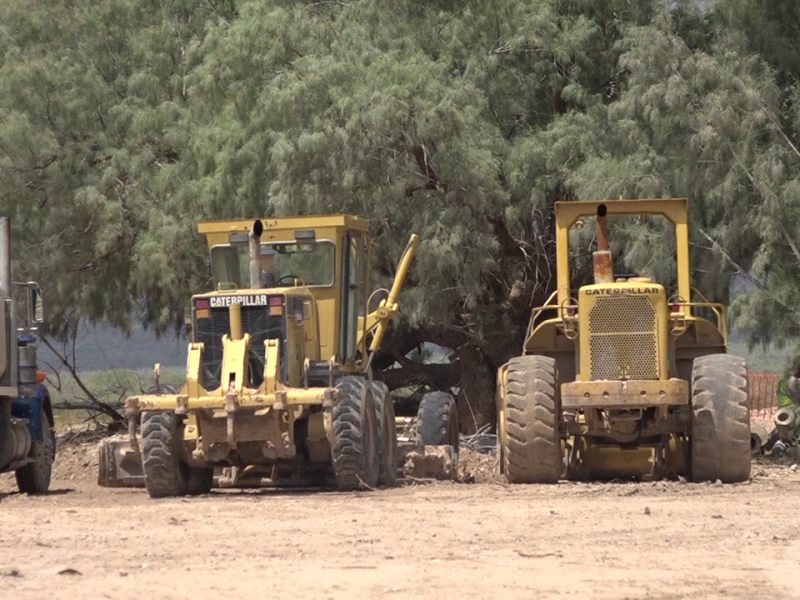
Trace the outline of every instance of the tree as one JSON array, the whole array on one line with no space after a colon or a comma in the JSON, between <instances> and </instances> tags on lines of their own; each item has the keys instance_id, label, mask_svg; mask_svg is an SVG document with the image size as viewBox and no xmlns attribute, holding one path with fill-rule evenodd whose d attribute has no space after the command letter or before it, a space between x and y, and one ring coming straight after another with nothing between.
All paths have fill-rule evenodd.
<instances>
[{"instance_id":1,"label":"tree","mask_svg":"<svg viewBox=\"0 0 800 600\"><path fill-rule=\"evenodd\" d=\"M784 31L793 26L773 10L777 5L731 1L715 3L715 11L705 15L690 7L663 14L651 24L628 31L619 65L630 74L619 100L607 108L605 121L609 134L572 180L580 194L643 196L687 195L692 199L695 285L710 291L713 298L727 303L733 277L737 278L741 292L733 301L734 324L755 343L796 338L799 316L794 289L800 263L798 218L798 151L795 141L797 128L795 87L785 84L796 79L790 54L777 51L782 35L768 48L763 36L765 31ZM634 232L640 241L627 245L629 255L642 245L643 238ZM769 27L752 26L768 21Z\"/></svg>"},{"instance_id":2,"label":"tree","mask_svg":"<svg viewBox=\"0 0 800 600\"><path fill-rule=\"evenodd\" d=\"M586 129L592 129L597 110L616 96L618 85L615 44L625 23L649 20L651 3L519 2L462 5L400 1L388 7L377 3L317 4L242 2L239 19L215 23L194 50L197 67L191 93L202 113L216 116L204 125L202 162L215 198L226 198L221 214L247 214L263 210L275 214L351 211L370 216L375 226L381 275L388 276L409 231L419 232L424 241L414 267L413 284L403 297L411 328L393 340L401 355L425 341L452 348L461 366L460 406L469 423L480 425L493 419L494 372L509 356L519 353L531 306L542 302L554 285L551 203L573 196L566 179L584 157ZM394 361L394 356L377 363L382 367Z\"/></svg>"},{"instance_id":3,"label":"tree","mask_svg":"<svg viewBox=\"0 0 800 600\"><path fill-rule=\"evenodd\" d=\"M188 133L183 120L187 110L185 45L202 31L211 4L114 1L105 3L6 2L0 6L0 173L0 208L13 219L14 273L42 283L49 311L45 333L68 348L82 320L104 321L125 331L137 317L161 330L180 325L188 292L209 279L200 246L192 222L182 216L203 209L189 204L180 183L178 164ZM60 353L65 365L75 371L67 352Z\"/></svg>"},{"instance_id":4,"label":"tree","mask_svg":"<svg viewBox=\"0 0 800 600\"><path fill-rule=\"evenodd\" d=\"M796 213L797 122L794 60L782 51L768 52L767 39L750 25L761 19L788 41L794 31L772 8L731 0L702 11L693 3L658 0L542 0L456 3L448 1L346 2L119 0L100 4L79 0L65 6L9 0L0 7L0 203L30 235L14 237L17 272L44 282L51 310L49 335L68 341L81 320L108 322L124 331L137 319L161 332L181 328L190 293L208 288L208 263L194 224L201 219L349 211L371 218L376 241L376 282L386 282L411 230L424 239L402 300L406 324L394 332L391 352L375 362L399 386L410 374L421 386L458 386L463 421L477 427L492 420L495 369L520 350L531 308L543 302L555 284L552 203L557 200L678 195L691 197L695 251L695 282L715 299L726 300L732 275L750 280L754 292L735 302L737 321L758 341L797 323L791 291L800 259ZM613 233L624 267L670 278L669 246L654 254L652 243L663 238L662 224L623 222ZM453 360L443 365L423 365L412 351L427 341L451 349Z\"/></svg>"}]
</instances>

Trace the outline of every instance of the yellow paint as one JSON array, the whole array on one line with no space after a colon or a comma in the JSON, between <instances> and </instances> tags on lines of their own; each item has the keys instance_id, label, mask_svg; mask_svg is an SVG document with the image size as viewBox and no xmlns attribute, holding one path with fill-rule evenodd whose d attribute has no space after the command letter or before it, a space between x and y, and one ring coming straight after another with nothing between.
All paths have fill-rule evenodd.
<instances>
[{"instance_id":1,"label":"yellow paint","mask_svg":"<svg viewBox=\"0 0 800 600\"><path fill-rule=\"evenodd\" d=\"M230 334L231 340L238 341L242 339L241 305L237 304L231 304L229 307L229 312Z\"/></svg>"},{"instance_id":2,"label":"yellow paint","mask_svg":"<svg viewBox=\"0 0 800 600\"><path fill-rule=\"evenodd\" d=\"M675 225L677 281L677 295L665 299L669 305L678 304L677 312L670 312L668 307L662 314L659 300L659 337L662 325L666 322L668 335L660 337L658 362L662 380L676 374L676 361L690 362L695 356L726 351L728 337L725 309L721 304L709 302L701 296L703 302L690 302L692 293L698 293L689 286L688 200L684 198L666 199L555 202L557 266L557 288L544 305L533 309L522 353L531 354L547 353L555 357L561 373L574 370L578 379L589 379L587 372L588 362L585 336L578 333L578 319L567 315L566 307L578 303L578 298L570 296L569 229L578 225L581 218L596 215L598 204L605 204L608 215L661 215ZM714 316L715 324L693 314L695 308L710 308ZM654 285L642 281L630 281L624 283L650 287ZM670 367L663 368L665 360Z\"/></svg>"},{"instance_id":3,"label":"yellow paint","mask_svg":"<svg viewBox=\"0 0 800 600\"><path fill-rule=\"evenodd\" d=\"M150 410L175 410L179 395L143 395L143 396L128 398L125 406L137 411ZM324 388L312 388L307 390L300 388L298 389L286 389L286 404L290 406L301 406L322 405ZM246 389L238 397L237 404L240 408L265 407L271 406L275 400L275 394L259 394L256 390ZM205 409L223 411L219 413L224 415L225 405L225 397L218 395L202 395L198 397L189 397L187 401L188 410Z\"/></svg>"},{"instance_id":4,"label":"yellow paint","mask_svg":"<svg viewBox=\"0 0 800 600\"><path fill-rule=\"evenodd\" d=\"M621 369L619 373L606 379L668 379L667 340L668 313L665 291L661 285L651 283L619 282L584 286L578 293L578 328L580 339L580 366L577 376L577 380L586 381L593 379L591 354L592 344L603 340L619 340L608 344L609 348L594 359L602 361L618 363ZM630 365L653 362L655 377L635 375L636 371L626 372ZM650 323L647 312L642 310L623 311L622 303L636 303L638 307L650 307L654 314L654 323ZM605 308L606 312L612 313L612 323L598 323L597 317L592 317L591 312ZM590 328L604 325L613 324L613 332L607 333L592 332ZM646 322L635 323L643 317Z\"/></svg>"},{"instance_id":5,"label":"yellow paint","mask_svg":"<svg viewBox=\"0 0 800 600\"><path fill-rule=\"evenodd\" d=\"M184 430L183 437L184 441L197 440L199 436L199 429L196 416L194 413L189 413L186 417L184 423Z\"/></svg>"},{"instance_id":6,"label":"yellow paint","mask_svg":"<svg viewBox=\"0 0 800 600\"><path fill-rule=\"evenodd\" d=\"M204 343L190 343L187 360L187 372L186 395L195 397L200 395L201 385L201 374L202 354L204 350Z\"/></svg>"},{"instance_id":7,"label":"yellow paint","mask_svg":"<svg viewBox=\"0 0 800 600\"><path fill-rule=\"evenodd\" d=\"M261 238L262 243L295 242L295 230L313 229L317 240L329 240L335 244L335 282L342 282L342 259L344 237L347 231L368 235L370 221L361 217L345 215L326 215L283 218L261 218L264 228ZM320 354L319 359L326 360L339 353L341 289L338 285L328 287L319 287L309 288L318 306L319 342ZM247 234L251 229L254 219L201 222L198 226L198 233L205 235L209 250L214 246L228 244L230 233ZM248 293L249 290L237 290L238 293Z\"/></svg>"},{"instance_id":8,"label":"yellow paint","mask_svg":"<svg viewBox=\"0 0 800 600\"><path fill-rule=\"evenodd\" d=\"M237 395L241 394L244 385L245 375L245 370L247 366L247 358L249 354L250 338L249 334L245 333L241 340L232 340L225 334L222 339L223 347L223 356L221 374L221 395L228 393L232 383L233 390Z\"/></svg>"},{"instance_id":9,"label":"yellow paint","mask_svg":"<svg viewBox=\"0 0 800 600\"><path fill-rule=\"evenodd\" d=\"M307 436L310 438L326 438L326 433L323 415L322 413L316 413L308 417L308 425Z\"/></svg>"},{"instance_id":10,"label":"yellow paint","mask_svg":"<svg viewBox=\"0 0 800 600\"><path fill-rule=\"evenodd\" d=\"M562 408L567 409L594 407L605 408L621 407L629 408L664 405L672 405L685 404L689 396L688 382L684 380L675 378L670 380L602 381L575 381L561 384Z\"/></svg>"},{"instance_id":11,"label":"yellow paint","mask_svg":"<svg viewBox=\"0 0 800 600\"><path fill-rule=\"evenodd\" d=\"M662 215L675 225L677 255L678 295L688 301L690 297L688 225L688 200L684 198L673 199L652 199L564 202L555 202L556 224L558 305L569 301L570 283L568 244L568 231L580 218L595 215L599 204L605 204L608 216L619 215Z\"/></svg>"},{"instance_id":12,"label":"yellow paint","mask_svg":"<svg viewBox=\"0 0 800 600\"><path fill-rule=\"evenodd\" d=\"M501 453L506 444L505 402L506 394L506 388L508 365L507 363L498 369L496 384L496 405L498 412L498 441ZM504 467L501 459L500 467L502 471Z\"/></svg>"},{"instance_id":13,"label":"yellow paint","mask_svg":"<svg viewBox=\"0 0 800 600\"><path fill-rule=\"evenodd\" d=\"M399 309L397 299L404 283L410 265L420 241L419 235L412 234L399 263L397 272L391 289L387 298L381 302L379 307L376 311L375 317L379 321L372 341L370 345L370 352L374 352L378 350L384 334L389 323L397 313ZM369 321L369 317L365 320Z\"/></svg>"},{"instance_id":14,"label":"yellow paint","mask_svg":"<svg viewBox=\"0 0 800 600\"><path fill-rule=\"evenodd\" d=\"M373 332L371 350L377 348L382 340L385 329L398 312L397 298L420 240L414 233L398 266L397 275L389 296L380 308L370 315L358 319L356 335L356 352L361 358L356 361L343 361L344 352L339 346L342 335L341 328L343 264L346 236L350 234L360 236L363 241L364 255L361 259L358 278L363 281L365 288L360 295L365 299L369 297L369 260L371 256L371 241L368 236L370 221L361 217L345 215L327 215L283 218L261 218L264 230L261 236L262 243L295 242L295 231L313 229L317 240L327 240L333 243L335 248L335 284L328 287L311 287L306 290L313 298L316 309L313 322L305 326L305 356L314 360L329 360L333 358L342 363L342 370L347 373L360 372L368 355L366 341L369 331ZM248 234L251 230L254 219L202 222L198 226L198 232L204 235L209 249L219 245L228 245L230 234ZM303 371L290 360L289 367L292 378ZM231 339L238 339L233 311L231 317ZM280 316L284 312L278 307L269 307L269 315ZM239 294L253 293L253 290L235 290ZM292 292L292 288L286 288L284 292L288 297ZM212 297L218 294L212 293L194 297ZM311 325L315 331L309 331Z\"/></svg>"},{"instance_id":15,"label":"yellow paint","mask_svg":"<svg viewBox=\"0 0 800 600\"><path fill-rule=\"evenodd\" d=\"M676 435L671 435L668 443L665 448L665 463L664 467L667 474L671 476L684 475L688 473L689 453L689 441L682 436Z\"/></svg>"},{"instance_id":16,"label":"yellow paint","mask_svg":"<svg viewBox=\"0 0 800 600\"><path fill-rule=\"evenodd\" d=\"M280 371L280 363L279 340L268 339L264 341L265 347L265 364L262 387L265 393L270 394L274 393L279 387L278 375Z\"/></svg>"},{"instance_id":17,"label":"yellow paint","mask_svg":"<svg viewBox=\"0 0 800 600\"><path fill-rule=\"evenodd\" d=\"M581 446L579 451L580 461L578 468L579 476L595 478L612 477L647 477L655 474L655 448L644 446L629 448L621 448L615 445L609 446L598 446L587 442L583 437L575 441Z\"/></svg>"}]
</instances>

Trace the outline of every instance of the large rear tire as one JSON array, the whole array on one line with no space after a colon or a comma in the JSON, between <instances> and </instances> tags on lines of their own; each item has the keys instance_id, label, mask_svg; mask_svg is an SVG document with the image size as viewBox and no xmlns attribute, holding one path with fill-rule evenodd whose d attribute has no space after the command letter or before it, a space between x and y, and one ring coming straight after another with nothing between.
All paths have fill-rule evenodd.
<instances>
[{"instance_id":1,"label":"large rear tire","mask_svg":"<svg viewBox=\"0 0 800 600\"><path fill-rule=\"evenodd\" d=\"M180 422L172 411L144 411L141 417L141 439L142 463L145 487L152 498L156 498L185 495L188 491L189 475L189 467L180 457Z\"/></svg>"},{"instance_id":2,"label":"large rear tire","mask_svg":"<svg viewBox=\"0 0 800 600\"><path fill-rule=\"evenodd\" d=\"M377 485L380 469L377 414L371 386L362 377L348 376L340 379L336 385L339 391L339 402L333 410L334 443L331 450L333 470L338 487L343 490L371 489Z\"/></svg>"},{"instance_id":3,"label":"large rear tire","mask_svg":"<svg viewBox=\"0 0 800 600\"><path fill-rule=\"evenodd\" d=\"M726 355L710 355L694 359L692 374L691 474L694 481L720 481L730 483L746 481L750 478L751 460L749 397L749 379L745 360L738 357Z\"/></svg>"},{"instance_id":4,"label":"large rear tire","mask_svg":"<svg viewBox=\"0 0 800 600\"><path fill-rule=\"evenodd\" d=\"M458 415L456 403L452 395L441 391L433 391L425 394L420 402L417 418L417 445L422 447L430 445L435 446L447 445L452 446L454 454L457 458L459 451L459 437L460 433Z\"/></svg>"},{"instance_id":5,"label":"large rear tire","mask_svg":"<svg viewBox=\"0 0 800 600\"><path fill-rule=\"evenodd\" d=\"M34 461L15 471L16 480L20 492L28 494L43 494L48 492L51 480L52 467L55 456L55 431L43 403L40 416L40 428L42 441L32 441L29 457Z\"/></svg>"},{"instance_id":6,"label":"large rear tire","mask_svg":"<svg viewBox=\"0 0 800 600\"><path fill-rule=\"evenodd\" d=\"M522 356L511 359L508 364L505 394L503 399L505 430L501 452L504 473L509 483L557 483L562 472L562 456L559 430L561 403L557 367L554 359L543 356Z\"/></svg>"},{"instance_id":7,"label":"large rear tire","mask_svg":"<svg viewBox=\"0 0 800 600\"><path fill-rule=\"evenodd\" d=\"M394 405L388 388L385 383L378 381L370 381L377 417L380 454L380 460L378 484L391 487L395 485L397 480L397 442Z\"/></svg>"}]
</instances>

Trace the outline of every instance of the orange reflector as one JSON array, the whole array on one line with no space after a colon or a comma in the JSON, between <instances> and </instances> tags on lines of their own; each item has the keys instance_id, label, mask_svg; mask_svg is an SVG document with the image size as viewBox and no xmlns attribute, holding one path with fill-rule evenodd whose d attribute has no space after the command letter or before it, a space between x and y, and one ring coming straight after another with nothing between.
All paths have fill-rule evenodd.
<instances>
[{"instance_id":1,"label":"orange reflector","mask_svg":"<svg viewBox=\"0 0 800 600\"><path fill-rule=\"evenodd\" d=\"M201 319L206 319L210 317L210 310L208 309L198 309L200 310L196 310L196 318Z\"/></svg>"},{"instance_id":2,"label":"orange reflector","mask_svg":"<svg viewBox=\"0 0 800 600\"><path fill-rule=\"evenodd\" d=\"M269 312L270 316L279 316L283 314L283 307L281 306L270 306L269 308Z\"/></svg>"},{"instance_id":3,"label":"orange reflector","mask_svg":"<svg viewBox=\"0 0 800 600\"><path fill-rule=\"evenodd\" d=\"M43 383L46 379L46 373L41 371L37 371L36 374L37 382L39 383Z\"/></svg>"}]
</instances>

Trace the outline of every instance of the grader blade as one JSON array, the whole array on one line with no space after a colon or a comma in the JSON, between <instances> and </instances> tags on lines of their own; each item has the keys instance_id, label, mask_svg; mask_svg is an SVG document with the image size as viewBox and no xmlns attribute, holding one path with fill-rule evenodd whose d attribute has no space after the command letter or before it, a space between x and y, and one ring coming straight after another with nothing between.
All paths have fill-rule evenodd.
<instances>
[{"instance_id":1,"label":"grader blade","mask_svg":"<svg viewBox=\"0 0 800 600\"><path fill-rule=\"evenodd\" d=\"M144 480L141 455L137 450L133 448L128 438L116 440L102 440L98 450L99 454L98 485L105 487L144 487Z\"/></svg>"}]
</instances>

